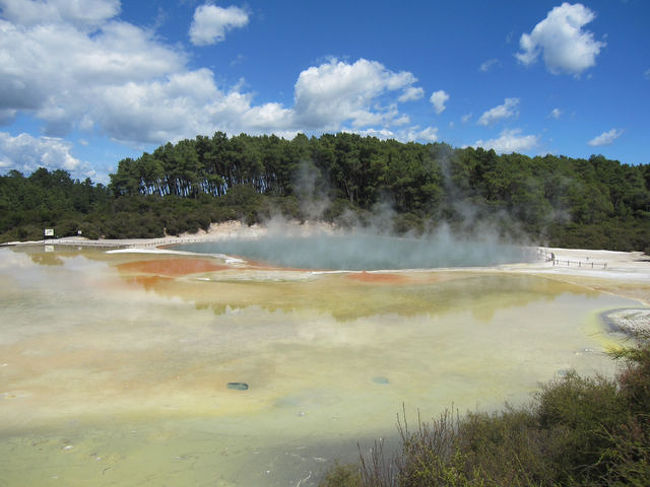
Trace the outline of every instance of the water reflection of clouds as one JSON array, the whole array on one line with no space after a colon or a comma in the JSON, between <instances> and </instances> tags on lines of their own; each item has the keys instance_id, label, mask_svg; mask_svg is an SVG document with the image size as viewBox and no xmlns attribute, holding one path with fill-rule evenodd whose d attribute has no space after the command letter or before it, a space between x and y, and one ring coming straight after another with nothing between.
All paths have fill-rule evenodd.
<instances>
[{"instance_id":1,"label":"water reflection of clouds","mask_svg":"<svg viewBox=\"0 0 650 487\"><path fill-rule=\"evenodd\" d=\"M33 266L33 262L27 254L15 252L11 249L7 248L2 248L0 251L0 270L5 270L15 268L25 268Z\"/></svg>"},{"instance_id":2,"label":"water reflection of clouds","mask_svg":"<svg viewBox=\"0 0 650 487\"><path fill-rule=\"evenodd\" d=\"M264 271L261 280L254 270L232 270L206 274L205 279L171 279L154 274L126 275L128 281L167 298L176 298L195 305L199 309L211 309L218 315L230 310L258 306L266 310L303 310L327 314L340 321L346 321L378 315L389 314L407 317L423 314L437 316L456 309L465 309L472 312L476 320L489 322L495 310L507 307L521 307L538 300L550 302L562 293L589 294L588 290L572 285L531 276L466 271L458 272L424 272L392 274L327 274L314 275L308 272L302 272L309 279L298 279L292 274L301 274L296 271L287 271L287 279L282 279L283 271L273 271L274 279L268 279ZM232 271L248 277L240 279L232 279Z\"/></svg>"},{"instance_id":3,"label":"water reflection of clouds","mask_svg":"<svg viewBox=\"0 0 650 487\"><path fill-rule=\"evenodd\" d=\"M119 448L120 459L111 473L127 484L145 466L158 459L157 472L167 478L214 479L214 471L227 472L236 449L242 468L232 468L231 478L242 479L241 472L261 463L257 451L281 452L273 468L284 471L296 467L285 454L291 444L310 445L319 450L325 441L350 442L388 430L404 402L410 412L419 409L428 418L453 402L460 408L500 406L505 398L517 403L541 382L568 368L608 371L608 358L596 353L575 354L575 350L598 349L597 328L582 329L593 308L624 306L627 301L548 279L483 271L405 273L398 279L347 278L345 274L323 274L304 279L269 280L263 269L246 281L209 279L223 273L248 272L236 269L174 276L155 265L116 267L127 262L161 260L159 256L108 255L98 252L60 253L64 266L38 265L26 251L0 250L0 297L4 312L0 348L8 392L0 410L0 431L11 426L22 444L10 447L12 462L28 466L35 456L29 434L15 425L26 424L40 433L39 425L80 419L72 453L79 452L96 466L96 455L107 459L106 444ZM204 462L198 474L191 462L167 460L192 454ZM247 391L228 390L229 382L244 382L251 387ZM60 441L43 462L62 454ZM101 430L100 447L82 439L93 438ZM124 426L136 416L138 427ZM74 467L57 465L62 473ZM26 285L10 286L26 278Z\"/></svg>"}]
</instances>

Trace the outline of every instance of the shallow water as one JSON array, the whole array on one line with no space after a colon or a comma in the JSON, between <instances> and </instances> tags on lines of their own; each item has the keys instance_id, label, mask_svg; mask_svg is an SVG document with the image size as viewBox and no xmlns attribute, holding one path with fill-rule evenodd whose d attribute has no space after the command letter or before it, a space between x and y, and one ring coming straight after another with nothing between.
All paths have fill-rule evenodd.
<instances>
[{"instance_id":1,"label":"shallow water","mask_svg":"<svg viewBox=\"0 0 650 487\"><path fill-rule=\"evenodd\" d=\"M359 270L404 269L487 266L526 261L536 257L530 251L520 246L504 244L493 238L486 238L481 241L459 239L447 232L441 231L434 235L418 238L405 238L379 235L360 231L343 234L322 232L305 235L297 234L290 229L272 231L260 238L231 238L215 242L206 242L178 245L173 248L199 253L236 255L273 265L306 269L336 269Z\"/></svg>"},{"instance_id":2,"label":"shallow water","mask_svg":"<svg viewBox=\"0 0 650 487\"><path fill-rule=\"evenodd\" d=\"M0 306L0 485L298 485L317 485L318 477L334 459L355 460L357 440L369 446L372 439L394 433L395 416L404 406L412 418L417 408L426 419L452 404L462 409L494 409L507 400L515 404L526 400L539 385L573 368L582 373L614 373L614 364L601 352L618 339L605 331L596 314L606 309L637 306L636 302L537 277L482 271L444 271L323 274L305 271L229 265L216 258L106 253L94 250L59 250L47 253L36 247L27 249L0 249ZM248 391L228 389L228 382L247 383Z\"/></svg>"}]
</instances>

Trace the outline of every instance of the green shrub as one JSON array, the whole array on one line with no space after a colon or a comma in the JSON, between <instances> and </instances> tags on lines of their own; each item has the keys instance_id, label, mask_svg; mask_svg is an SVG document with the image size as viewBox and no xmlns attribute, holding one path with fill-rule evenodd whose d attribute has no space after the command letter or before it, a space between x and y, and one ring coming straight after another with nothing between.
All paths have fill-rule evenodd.
<instances>
[{"instance_id":1,"label":"green shrub","mask_svg":"<svg viewBox=\"0 0 650 487\"><path fill-rule=\"evenodd\" d=\"M624 403L620 399L615 381L600 377L592 378L583 378L571 371L563 379L545 386L538 397L539 404L537 410L540 427L548 432L546 456L557 473L557 480L564 482L573 479L596 480L606 472L607 465L600 461L604 451L614 446L606 430L625 423L628 415Z\"/></svg>"},{"instance_id":2,"label":"green shrub","mask_svg":"<svg viewBox=\"0 0 650 487\"><path fill-rule=\"evenodd\" d=\"M650 333L636 335L638 345L616 352L613 357L625 360L626 366L614 381L602 377L586 378L572 372L542 388L531 403L518 409L509 407L496 414L468 413L464 418L447 411L429 424L419 421L416 431L410 431L405 418L398 418L399 448L394 455L385 455L382 442L376 442L371 452L360 459L360 483L360 487L387 487L488 486L492 487L621 486L647 487L650 476ZM335 480L345 477L328 474L326 487L347 486Z\"/></svg>"},{"instance_id":3,"label":"green shrub","mask_svg":"<svg viewBox=\"0 0 650 487\"><path fill-rule=\"evenodd\" d=\"M361 487L361 477L358 466L354 465L341 465L336 463L327 473L324 479L319 484L320 487Z\"/></svg>"},{"instance_id":4,"label":"green shrub","mask_svg":"<svg viewBox=\"0 0 650 487\"><path fill-rule=\"evenodd\" d=\"M469 413L461 423L458 434L460 447L466 453L467 461L466 470L477 473L489 485L538 485L551 484L555 473L546 460L544 450L546 434L537 427L537 418L530 408L515 409L507 407L505 411L497 414L477 413Z\"/></svg>"}]
</instances>

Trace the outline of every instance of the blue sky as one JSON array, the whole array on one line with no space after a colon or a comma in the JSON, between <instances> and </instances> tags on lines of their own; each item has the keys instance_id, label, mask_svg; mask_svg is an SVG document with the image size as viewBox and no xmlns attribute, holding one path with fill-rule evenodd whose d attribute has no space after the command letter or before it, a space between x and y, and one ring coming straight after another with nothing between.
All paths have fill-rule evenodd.
<instances>
[{"instance_id":1,"label":"blue sky","mask_svg":"<svg viewBox=\"0 0 650 487\"><path fill-rule=\"evenodd\" d=\"M455 147L480 146L502 153L553 154L584 158L596 153L628 164L650 163L650 32L650 3L646 0L598 0L575 3L557 1L471 0L412 2L378 1L237 1L151 0L147 2L110 0L0 0L0 173L16 169L28 174L39 166L67 169L76 177L106 182L121 158L137 156L164 143L222 131L231 135L273 133L289 138L300 132L310 135L343 131L407 141L448 143Z\"/></svg>"}]
</instances>

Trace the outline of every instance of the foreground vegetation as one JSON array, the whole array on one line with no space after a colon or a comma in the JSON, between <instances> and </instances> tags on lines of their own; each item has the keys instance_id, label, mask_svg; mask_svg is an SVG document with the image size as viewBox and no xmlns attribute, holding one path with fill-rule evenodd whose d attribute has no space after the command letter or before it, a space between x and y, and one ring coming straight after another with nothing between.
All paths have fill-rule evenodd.
<instances>
[{"instance_id":1,"label":"foreground vegetation","mask_svg":"<svg viewBox=\"0 0 650 487\"><path fill-rule=\"evenodd\" d=\"M531 404L520 408L509 408L497 414L471 413L462 418L448 410L430 424L419 422L415 431L410 431L405 419L397 422L402 445L392 458L382 451L381 444L376 444L371 453L362 457L359 465L337 465L329 471L321 483L321 487L390 487L559 486L648 486L650 479L650 333L639 337L642 344L615 354L626 362L625 368L615 380L581 377L573 373L544 387Z\"/></svg>"},{"instance_id":2,"label":"foreground vegetation","mask_svg":"<svg viewBox=\"0 0 650 487\"><path fill-rule=\"evenodd\" d=\"M459 232L472 232L479 221L504 236L517 237L524 235L553 246L643 250L650 246L650 165L631 166L596 155L584 160L550 155L532 158L517 153L500 155L478 148L454 149L443 143L426 144L404 143L345 133L308 138L300 134L290 141L273 136L228 136L220 134L167 144L138 158L121 160L107 187L71 179L67 172L39 169L29 176L13 171L0 178L0 241L41 238L44 227L54 227L58 236L74 235L80 230L89 238L152 237L196 231L213 223L237 218L251 224L279 214L289 218L361 223L376 222L375 214L383 213L382 230L399 233L431 231L443 221Z\"/></svg>"}]
</instances>

